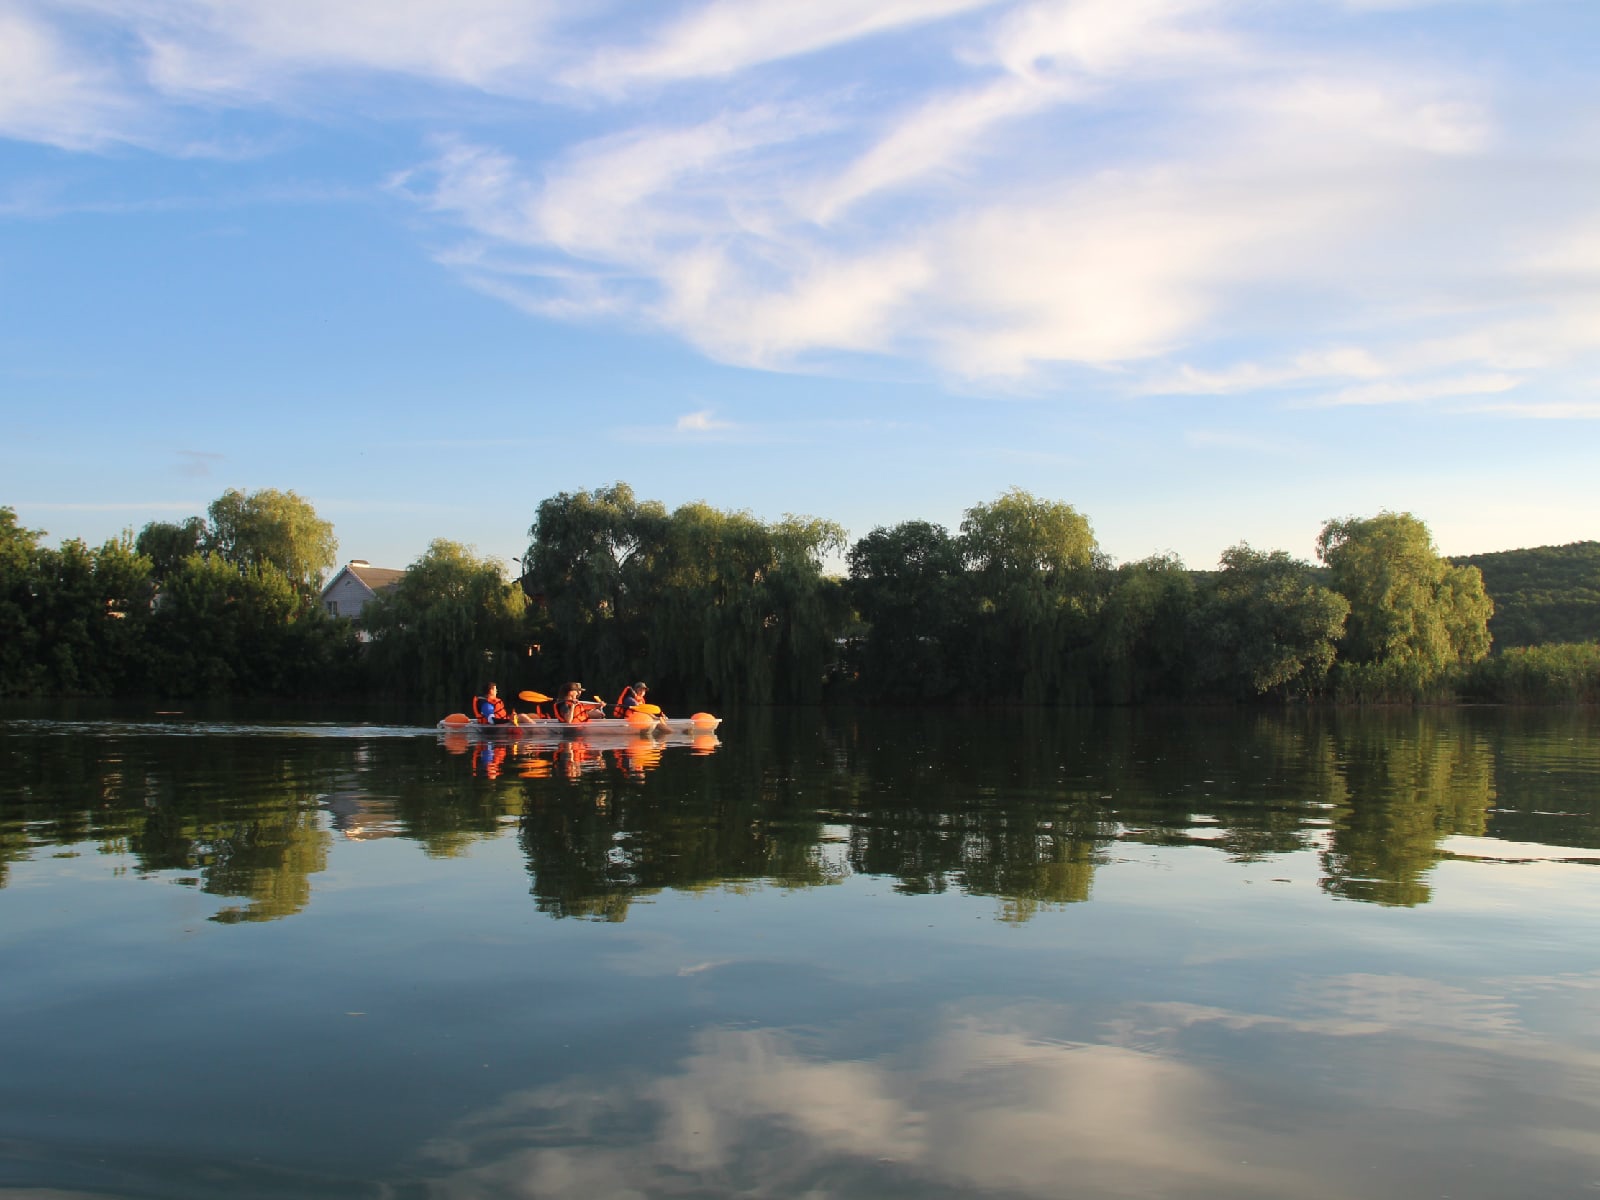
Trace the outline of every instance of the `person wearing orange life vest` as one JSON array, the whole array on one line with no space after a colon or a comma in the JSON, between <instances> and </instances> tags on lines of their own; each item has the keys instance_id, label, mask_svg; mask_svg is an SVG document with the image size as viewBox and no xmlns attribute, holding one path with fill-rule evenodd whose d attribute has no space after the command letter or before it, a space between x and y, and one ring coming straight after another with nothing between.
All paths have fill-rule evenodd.
<instances>
[{"instance_id":1,"label":"person wearing orange life vest","mask_svg":"<svg viewBox=\"0 0 1600 1200\"><path fill-rule=\"evenodd\" d=\"M625 688L619 695L613 707L612 715L616 718L625 718L629 716L634 708L644 704L647 685L641 681L632 684ZM660 718L662 714L652 714Z\"/></svg>"},{"instance_id":2,"label":"person wearing orange life vest","mask_svg":"<svg viewBox=\"0 0 1600 1200\"><path fill-rule=\"evenodd\" d=\"M589 720L596 708L604 709L603 701L585 701L580 697L584 686L579 682L573 682L566 685L553 705L557 720L567 723L577 723Z\"/></svg>"},{"instance_id":3,"label":"person wearing orange life vest","mask_svg":"<svg viewBox=\"0 0 1600 1200\"><path fill-rule=\"evenodd\" d=\"M490 682L484 695L473 697L472 709L475 717L481 724L518 724L517 714L508 710L498 695L496 683Z\"/></svg>"}]
</instances>

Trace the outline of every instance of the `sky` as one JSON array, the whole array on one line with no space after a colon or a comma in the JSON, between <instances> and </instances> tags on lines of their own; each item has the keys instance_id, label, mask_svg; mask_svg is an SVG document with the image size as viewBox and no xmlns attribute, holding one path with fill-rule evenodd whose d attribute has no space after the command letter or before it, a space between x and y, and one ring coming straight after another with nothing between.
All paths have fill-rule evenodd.
<instances>
[{"instance_id":1,"label":"sky","mask_svg":"<svg viewBox=\"0 0 1600 1200\"><path fill-rule=\"evenodd\" d=\"M958 529L965 511L1017 487L1078 509L1115 562L1172 553L1201 570L1238 542L1307 559L1326 520L1406 510L1426 521L1442 554L1468 554L1600 536L1600 0L0 0L0 500L50 545L198 515L227 488L295 490L335 525L340 557L402 568L443 537L516 567L541 499L623 481L645 500L835 520L851 539L911 519Z\"/></svg>"}]
</instances>

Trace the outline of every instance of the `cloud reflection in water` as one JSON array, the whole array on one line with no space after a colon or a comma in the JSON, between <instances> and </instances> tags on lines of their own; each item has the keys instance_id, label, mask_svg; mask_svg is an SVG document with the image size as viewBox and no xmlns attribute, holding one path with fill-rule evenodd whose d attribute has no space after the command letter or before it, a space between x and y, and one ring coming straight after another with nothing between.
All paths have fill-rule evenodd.
<instances>
[{"instance_id":1,"label":"cloud reflection in water","mask_svg":"<svg viewBox=\"0 0 1600 1200\"><path fill-rule=\"evenodd\" d=\"M1278 1014L1164 1003L1129 1005L1098 1015L1050 1003L1016 1005L979 1014L951 1011L929 1038L902 1042L873 1059L824 1055L814 1031L716 1028L696 1034L686 1056L655 1077L593 1079L513 1093L426 1145L422 1164L443 1196L633 1197L656 1196L1011 1196L1328 1197L1502 1196L1519 1184L1543 1195L1583 1186L1600 1169L1600 1114L1588 1083L1600 1061L1584 1028L1561 1014L1586 1007L1600 974L1485 980L1483 993L1404 976L1347 975L1307 981ZM1058 1032L1093 1027L1101 1041L1064 1040Z\"/></svg>"}]
</instances>

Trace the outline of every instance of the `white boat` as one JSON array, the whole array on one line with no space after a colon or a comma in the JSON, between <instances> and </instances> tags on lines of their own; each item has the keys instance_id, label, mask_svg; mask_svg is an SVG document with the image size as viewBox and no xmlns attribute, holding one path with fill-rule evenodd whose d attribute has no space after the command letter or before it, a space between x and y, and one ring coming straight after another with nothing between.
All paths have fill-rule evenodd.
<instances>
[{"instance_id":1,"label":"white boat","mask_svg":"<svg viewBox=\"0 0 1600 1200\"><path fill-rule=\"evenodd\" d=\"M688 735L714 733L723 720L707 712L681 718L599 718L578 722L565 722L553 719L520 717L516 722L485 723L457 712L442 719L436 725L441 731L466 733L470 736L491 737L599 737L622 738L649 737L671 734Z\"/></svg>"}]
</instances>

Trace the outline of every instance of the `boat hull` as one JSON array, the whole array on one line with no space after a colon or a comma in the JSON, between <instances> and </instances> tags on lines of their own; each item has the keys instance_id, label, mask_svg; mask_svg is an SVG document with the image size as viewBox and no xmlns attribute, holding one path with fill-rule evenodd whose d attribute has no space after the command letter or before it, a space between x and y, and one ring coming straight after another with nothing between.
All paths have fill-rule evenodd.
<instances>
[{"instance_id":1,"label":"boat hull","mask_svg":"<svg viewBox=\"0 0 1600 1200\"><path fill-rule=\"evenodd\" d=\"M715 732L722 720L707 714L644 723L621 719L606 718L579 722L565 722L543 718L523 719L516 724L506 723L486 724L458 713L439 721L436 728L445 731L466 733L470 736L520 738L524 737L645 738L670 734L698 734Z\"/></svg>"}]
</instances>

